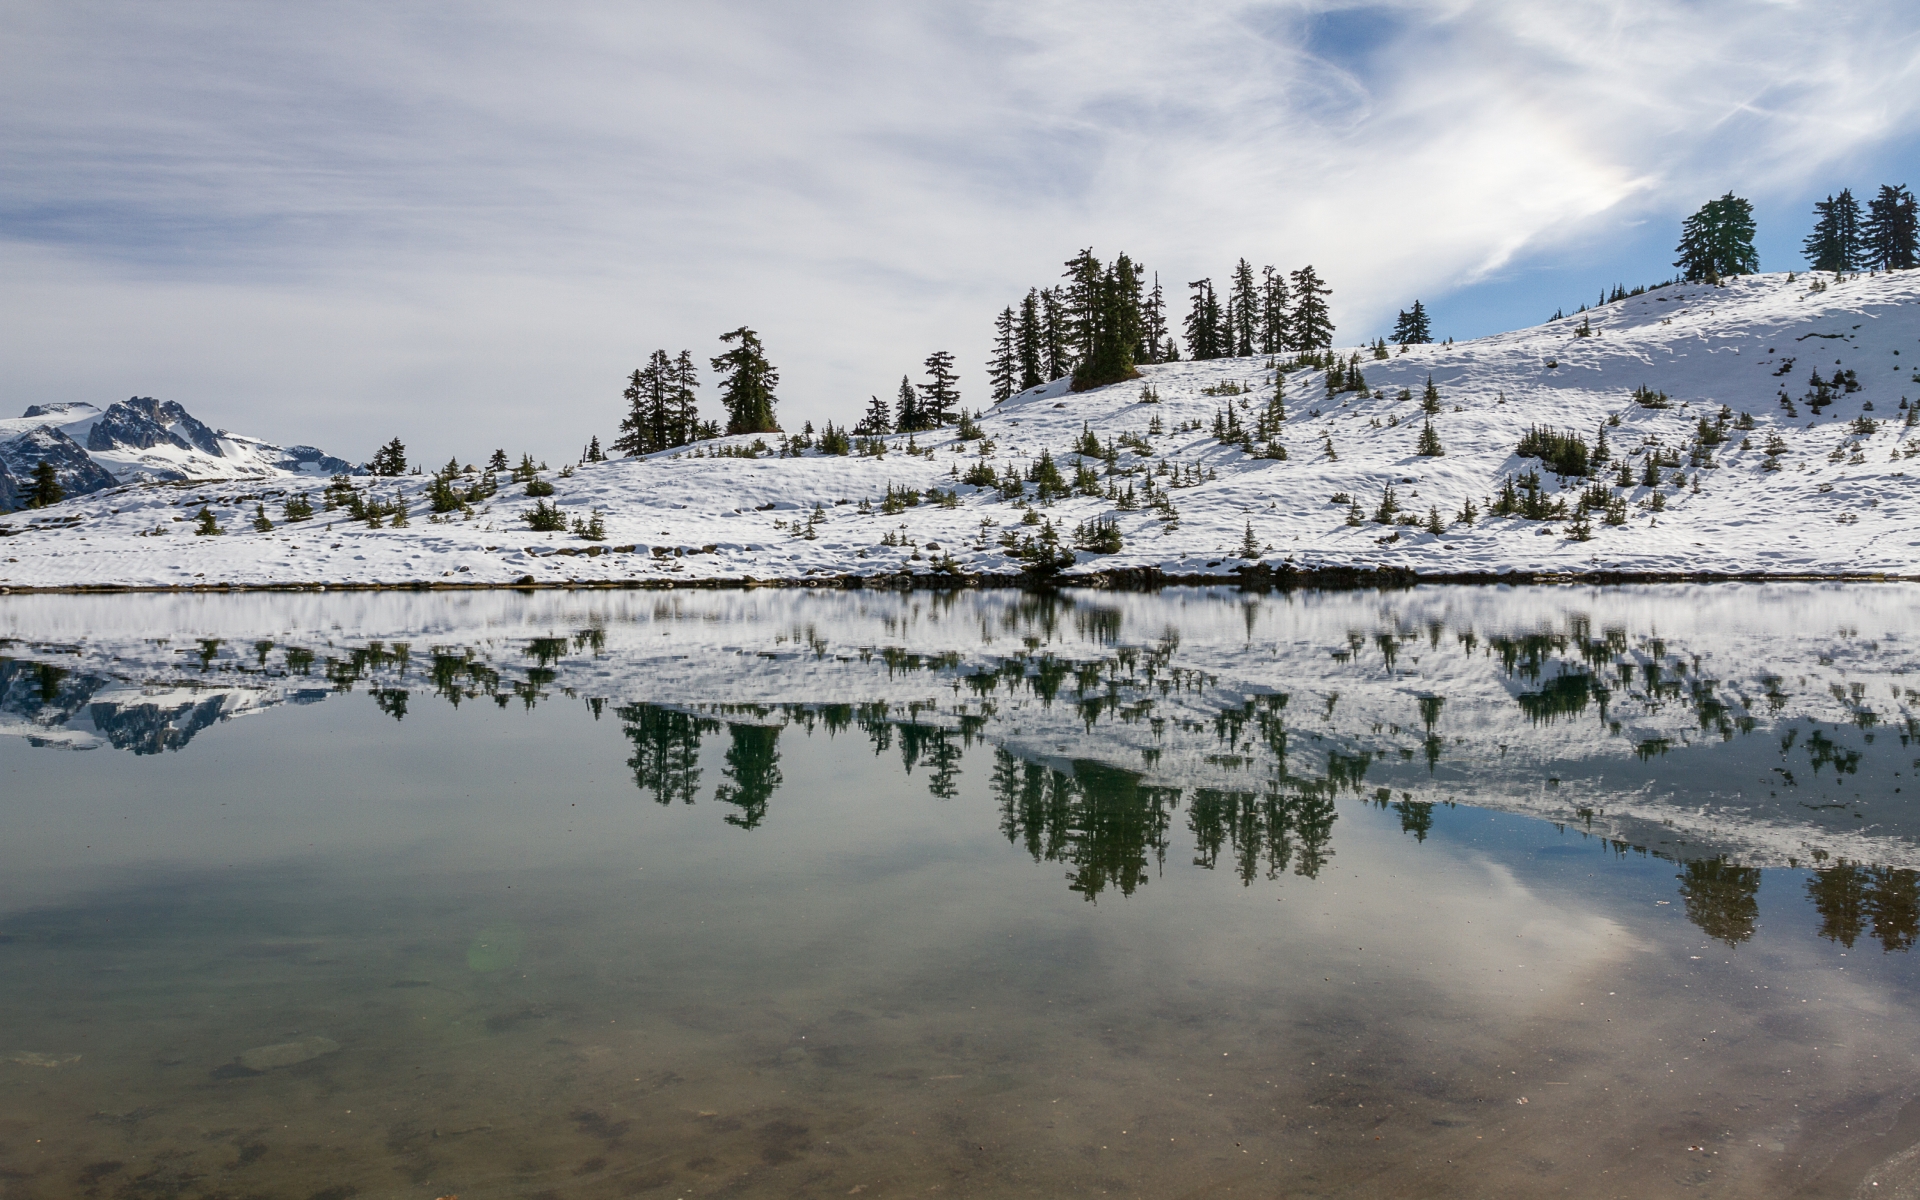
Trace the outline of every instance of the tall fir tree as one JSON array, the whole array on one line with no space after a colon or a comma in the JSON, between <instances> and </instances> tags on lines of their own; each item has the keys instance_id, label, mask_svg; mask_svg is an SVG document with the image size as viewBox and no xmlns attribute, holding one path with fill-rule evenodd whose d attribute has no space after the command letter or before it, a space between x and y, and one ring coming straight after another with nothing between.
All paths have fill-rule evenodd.
<instances>
[{"instance_id":1,"label":"tall fir tree","mask_svg":"<svg viewBox=\"0 0 1920 1200\"><path fill-rule=\"evenodd\" d=\"M1294 307L1292 317L1293 349L1306 352L1332 347L1334 328L1327 301L1332 290L1321 282L1314 267L1310 264L1291 273Z\"/></svg>"},{"instance_id":2,"label":"tall fir tree","mask_svg":"<svg viewBox=\"0 0 1920 1200\"><path fill-rule=\"evenodd\" d=\"M927 381L921 391L920 409L925 428L936 428L950 423L956 419L959 397L957 373L953 370L954 358L950 352L936 350L923 362L927 372Z\"/></svg>"},{"instance_id":3,"label":"tall fir tree","mask_svg":"<svg viewBox=\"0 0 1920 1200\"><path fill-rule=\"evenodd\" d=\"M1072 367L1071 336L1066 302L1061 290L1055 287L1040 291L1041 311L1041 344L1042 370L1047 382L1070 374Z\"/></svg>"},{"instance_id":4,"label":"tall fir tree","mask_svg":"<svg viewBox=\"0 0 1920 1200\"><path fill-rule=\"evenodd\" d=\"M1140 272L1124 252L1109 266L1101 269L1091 286L1091 318L1086 327L1087 344L1073 372L1073 389L1082 390L1136 377L1135 354L1141 340L1140 317Z\"/></svg>"},{"instance_id":5,"label":"tall fir tree","mask_svg":"<svg viewBox=\"0 0 1920 1200\"><path fill-rule=\"evenodd\" d=\"M1015 341L1015 316L1012 308L1007 306L995 320L994 353L988 364L989 392L992 402L997 403L1008 398L1018 390L1019 369Z\"/></svg>"},{"instance_id":6,"label":"tall fir tree","mask_svg":"<svg viewBox=\"0 0 1920 1200\"><path fill-rule=\"evenodd\" d=\"M778 373L767 359L759 336L748 327L743 326L720 336L720 342L734 347L711 359L712 368L724 376L719 385L722 402L728 414L726 433L731 434L780 432L776 417Z\"/></svg>"},{"instance_id":7,"label":"tall fir tree","mask_svg":"<svg viewBox=\"0 0 1920 1200\"><path fill-rule=\"evenodd\" d=\"M1861 208L1849 189L1842 189L1837 197L1832 195L1814 204L1816 219L1813 230L1803 243L1803 252L1813 270L1838 272L1859 270L1864 249L1861 227Z\"/></svg>"},{"instance_id":8,"label":"tall fir tree","mask_svg":"<svg viewBox=\"0 0 1920 1200\"><path fill-rule=\"evenodd\" d=\"M58 503L65 497L64 489L59 482L56 468L49 460L42 458L34 469L32 477L33 483L28 495L27 508L46 508Z\"/></svg>"},{"instance_id":9,"label":"tall fir tree","mask_svg":"<svg viewBox=\"0 0 1920 1200\"><path fill-rule=\"evenodd\" d=\"M1877 196L1869 204L1869 216L1863 227L1864 265L1880 270L1909 270L1920 268L1920 218L1914 194L1903 185L1882 185Z\"/></svg>"},{"instance_id":10,"label":"tall fir tree","mask_svg":"<svg viewBox=\"0 0 1920 1200\"><path fill-rule=\"evenodd\" d=\"M1269 264L1262 269L1259 347L1259 352L1270 357L1284 354L1290 347L1289 294L1285 275Z\"/></svg>"},{"instance_id":11,"label":"tall fir tree","mask_svg":"<svg viewBox=\"0 0 1920 1200\"><path fill-rule=\"evenodd\" d=\"M1061 290L1064 305L1067 334L1070 347L1069 369L1083 360L1091 353L1097 330L1101 306L1102 265L1090 248L1085 248L1065 263L1063 277L1066 281Z\"/></svg>"},{"instance_id":12,"label":"tall fir tree","mask_svg":"<svg viewBox=\"0 0 1920 1200\"><path fill-rule=\"evenodd\" d=\"M673 379L673 445L685 445L708 436L715 436L710 422L703 426L698 413L698 401L694 390L699 387L698 370L690 350L683 349L675 359Z\"/></svg>"},{"instance_id":13,"label":"tall fir tree","mask_svg":"<svg viewBox=\"0 0 1920 1200\"><path fill-rule=\"evenodd\" d=\"M1137 362L1156 363L1161 361L1162 345L1167 336L1163 293L1156 270L1153 277L1153 284L1142 303L1140 311L1141 345L1136 355Z\"/></svg>"},{"instance_id":14,"label":"tall fir tree","mask_svg":"<svg viewBox=\"0 0 1920 1200\"><path fill-rule=\"evenodd\" d=\"M1031 289L1021 303L1016 331L1019 378L1019 390L1025 390L1046 382L1042 375L1043 361L1043 323L1038 289Z\"/></svg>"},{"instance_id":15,"label":"tall fir tree","mask_svg":"<svg viewBox=\"0 0 1920 1200\"><path fill-rule=\"evenodd\" d=\"M1230 323L1230 356L1247 357L1255 353L1261 313L1253 269L1247 259L1242 256L1234 268L1229 301L1229 311L1233 314Z\"/></svg>"},{"instance_id":16,"label":"tall fir tree","mask_svg":"<svg viewBox=\"0 0 1920 1200\"><path fill-rule=\"evenodd\" d=\"M896 401L895 428L902 433L924 430L930 427L926 422L919 393L908 377L903 375Z\"/></svg>"},{"instance_id":17,"label":"tall fir tree","mask_svg":"<svg viewBox=\"0 0 1920 1200\"><path fill-rule=\"evenodd\" d=\"M1188 286L1191 292L1189 312L1184 325L1189 358L1196 361L1218 358L1222 353L1224 316L1210 278L1190 282Z\"/></svg>"},{"instance_id":18,"label":"tall fir tree","mask_svg":"<svg viewBox=\"0 0 1920 1200\"><path fill-rule=\"evenodd\" d=\"M1720 198L1710 201L1684 222L1675 262L1688 282L1715 281L1733 275L1758 273L1759 261L1754 245L1755 227L1751 203L1728 192Z\"/></svg>"},{"instance_id":19,"label":"tall fir tree","mask_svg":"<svg viewBox=\"0 0 1920 1200\"><path fill-rule=\"evenodd\" d=\"M1410 310L1402 310L1397 317L1391 340L1402 346L1431 343L1430 322L1421 302L1416 298Z\"/></svg>"},{"instance_id":20,"label":"tall fir tree","mask_svg":"<svg viewBox=\"0 0 1920 1200\"><path fill-rule=\"evenodd\" d=\"M870 436L878 436L893 432L891 407L873 394L870 404L861 420L854 428L855 433Z\"/></svg>"},{"instance_id":21,"label":"tall fir tree","mask_svg":"<svg viewBox=\"0 0 1920 1200\"><path fill-rule=\"evenodd\" d=\"M618 435L611 444L616 451L627 456L650 454L662 449L664 426L670 411L673 364L664 350L655 350L645 366L632 372L623 393L628 409L619 426Z\"/></svg>"}]
</instances>

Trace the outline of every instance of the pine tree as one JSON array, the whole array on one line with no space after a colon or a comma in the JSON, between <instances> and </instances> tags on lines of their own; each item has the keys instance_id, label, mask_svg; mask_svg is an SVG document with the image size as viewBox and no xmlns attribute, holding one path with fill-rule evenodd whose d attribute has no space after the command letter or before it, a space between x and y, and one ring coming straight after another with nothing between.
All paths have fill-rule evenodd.
<instances>
[{"instance_id":1,"label":"pine tree","mask_svg":"<svg viewBox=\"0 0 1920 1200\"><path fill-rule=\"evenodd\" d=\"M874 394L862 420L855 426L854 433L869 436L879 436L891 432L893 428L890 406L885 402L881 401Z\"/></svg>"},{"instance_id":2,"label":"pine tree","mask_svg":"<svg viewBox=\"0 0 1920 1200\"><path fill-rule=\"evenodd\" d=\"M1302 352L1330 348L1335 327L1331 319L1326 299L1332 291L1322 283L1311 264L1291 273L1294 297L1293 326L1293 348Z\"/></svg>"},{"instance_id":3,"label":"pine tree","mask_svg":"<svg viewBox=\"0 0 1920 1200\"><path fill-rule=\"evenodd\" d=\"M1030 389L1047 381L1042 378L1043 336L1040 299L1038 289L1031 289L1022 302L1017 322L1016 335L1019 378L1018 390Z\"/></svg>"},{"instance_id":4,"label":"pine tree","mask_svg":"<svg viewBox=\"0 0 1920 1200\"><path fill-rule=\"evenodd\" d=\"M504 449L496 449L489 458L486 469L490 472L498 472L507 470L509 465Z\"/></svg>"},{"instance_id":5,"label":"pine tree","mask_svg":"<svg viewBox=\"0 0 1920 1200\"><path fill-rule=\"evenodd\" d=\"M1064 303L1067 336L1071 347L1070 367L1076 366L1091 355L1102 307L1101 289L1103 272L1102 265L1090 248L1085 248L1065 263L1066 270L1063 275L1067 282L1062 292Z\"/></svg>"},{"instance_id":6,"label":"pine tree","mask_svg":"<svg viewBox=\"0 0 1920 1200\"><path fill-rule=\"evenodd\" d=\"M1683 223L1682 238L1676 248L1675 266L1682 268L1685 279L1690 282L1715 281L1728 276L1758 272L1758 256L1754 246L1755 227L1751 203L1728 192L1720 198L1709 202Z\"/></svg>"},{"instance_id":7,"label":"pine tree","mask_svg":"<svg viewBox=\"0 0 1920 1200\"><path fill-rule=\"evenodd\" d=\"M1041 366L1045 382L1061 378L1069 374L1072 368L1072 361L1067 308L1061 291L1058 287L1043 290L1039 293L1040 305L1040 346Z\"/></svg>"},{"instance_id":8,"label":"pine tree","mask_svg":"<svg viewBox=\"0 0 1920 1200\"><path fill-rule=\"evenodd\" d=\"M314 509L305 492L286 500L283 509L283 520L291 523L310 519L313 515Z\"/></svg>"},{"instance_id":9,"label":"pine tree","mask_svg":"<svg viewBox=\"0 0 1920 1200\"><path fill-rule=\"evenodd\" d=\"M42 458L35 468L33 474L33 485L29 495L27 508L44 508L59 503L65 496L64 490L58 481L57 470L50 461Z\"/></svg>"},{"instance_id":10,"label":"pine tree","mask_svg":"<svg viewBox=\"0 0 1920 1200\"><path fill-rule=\"evenodd\" d=\"M722 402L728 413L727 434L780 432L775 415L778 373L766 358L759 336L748 327L743 326L720 336L722 344L739 344L711 360L712 369L727 374L720 384Z\"/></svg>"},{"instance_id":11,"label":"pine tree","mask_svg":"<svg viewBox=\"0 0 1920 1200\"><path fill-rule=\"evenodd\" d=\"M1141 344L1136 354L1136 362L1155 363L1161 361L1163 343L1167 337L1163 292L1155 271L1151 290L1141 305L1140 314Z\"/></svg>"},{"instance_id":12,"label":"pine tree","mask_svg":"<svg viewBox=\"0 0 1920 1200\"><path fill-rule=\"evenodd\" d=\"M1438 414L1441 410L1441 400L1439 392L1429 373L1423 392L1421 408L1427 414Z\"/></svg>"},{"instance_id":13,"label":"pine tree","mask_svg":"<svg viewBox=\"0 0 1920 1200\"><path fill-rule=\"evenodd\" d=\"M594 463L606 461L606 456L596 435L591 436L584 458L586 462Z\"/></svg>"},{"instance_id":14,"label":"pine tree","mask_svg":"<svg viewBox=\"0 0 1920 1200\"><path fill-rule=\"evenodd\" d=\"M253 529L257 532L268 532L274 528L274 524L265 512L263 504L256 502L256 511L251 522Z\"/></svg>"},{"instance_id":15,"label":"pine tree","mask_svg":"<svg viewBox=\"0 0 1920 1200\"><path fill-rule=\"evenodd\" d=\"M1286 354L1290 344L1288 304L1289 295L1284 274L1270 265L1263 268L1261 291L1259 353L1270 356Z\"/></svg>"},{"instance_id":16,"label":"pine tree","mask_svg":"<svg viewBox=\"0 0 1920 1200\"><path fill-rule=\"evenodd\" d=\"M923 387L920 407L925 428L936 428L950 423L954 418L954 411L960 401L957 386L958 376L953 370L954 355L945 351L935 351L924 362L927 372L927 382Z\"/></svg>"},{"instance_id":17,"label":"pine tree","mask_svg":"<svg viewBox=\"0 0 1920 1200\"><path fill-rule=\"evenodd\" d=\"M208 506L203 504L201 510L195 515L196 525L194 532L196 536L220 536L226 531L217 524L217 519Z\"/></svg>"},{"instance_id":18,"label":"pine tree","mask_svg":"<svg viewBox=\"0 0 1920 1200\"><path fill-rule=\"evenodd\" d=\"M1392 341L1402 346L1431 343L1431 334L1429 320L1421 302L1416 299L1410 310L1402 310L1398 315L1392 335Z\"/></svg>"},{"instance_id":19,"label":"pine tree","mask_svg":"<svg viewBox=\"0 0 1920 1200\"><path fill-rule=\"evenodd\" d=\"M1429 417L1424 424L1423 429L1418 441L1416 452L1419 456L1438 457L1445 453L1438 435Z\"/></svg>"},{"instance_id":20,"label":"pine tree","mask_svg":"<svg viewBox=\"0 0 1920 1200\"><path fill-rule=\"evenodd\" d=\"M651 355L646 366L632 372L623 395L629 410L619 426L619 434L613 442L614 450L629 456L651 454L683 443L675 437L678 423L674 400L674 367L665 350L656 350Z\"/></svg>"},{"instance_id":21,"label":"pine tree","mask_svg":"<svg viewBox=\"0 0 1920 1200\"><path fill-rule=\"evenodd\" d=\"M902 432L920 431L929 427L924 420L919 394L909 379L903 375L897 396L895 428Z\"/></svg>"},{"instance_id":22,"label":"pine tree","mask_svg":"<svg viewBox=\"0 0 1920 1200\"><path fill-rule=\"evenodd\" d=\"M1202 279L1188 284L1192 295L1189 314L1186 319L1185 330L1189 358L1198 361L1221 357L1225 333L1223 317L1217 297L1210 279Z\"/></svg>"},{"instance_id":23,"label":"pine tree","mask_svg":"<svg viewBox=\"0 0 1920 1200\"><path fill-rule=\"evenodd\" d=\"M407 469L407 455L405 446L399 437L395 437L375 454L369 465L372 474L384 476L396 476L405 474Z\"/></svg>"},{"instance_id":24,"label":"pine tree","mask_svg":"<svg viewBox=\"0 0 1920 1200\"><path fill-rule=\"evenodd\" d=\"M1015 393L1019 372L1015 342L1015 316L1011 307L1006 307L996 319L994 353L988 364L989 389L992 402L1001 402Z\"/></svg>"},{"instance_id":25,"label":"pine tree","mask_svg":"<svg viewBox=\"0 0 1920 1200\"><path fill-rule=\"evenodd\" d=\"M1823 201L1815 202L1816 221L1812 232L1803 242L1803 252L1813 270L1838 272L1858 270L1865 247L1861 229L1861 208L1848 189L1842 189L1837 197L1830 195Z\"/></svg>"},{"instance_id":26,"label":"pine tree","mask_svg":"<svg viewBox=\"0 0 1920 1200\"><path fill-rule=\"evenodd\" d=\"M1883 185L1869 205L1870 216L1863 226L1864 265L1881 270L1911 270L1920 267L1920 218L1914 195L1904 186Z\"/></svg>"},{"instance_id":27,"label":"pine tree","mask_svg":"<svg viewBox=\"0 0 1920 1200\"><path fill-rule=\"evenodd\" d=\"M1255 352L1257 335L1260 325L1261 306L1256 290L1253 270L1248 260L1242 256L1234 268L1229 301L1232 318L1229 331L1230 349L1226 352L1235 357L1249 357Z\"/></svg>"},{"instance_id":28,"label":"pine tree","mask_svg":"<svg viewBox=\"0 0 1920 1200\"><path fill-rule=\"evenodd\" d=\"M679 446L718 435L713 423L700 421L695 390L699 387L698 370L690 351L682 349L675 361L672 378L672 445Z\"/></svg>"}]
</instances>

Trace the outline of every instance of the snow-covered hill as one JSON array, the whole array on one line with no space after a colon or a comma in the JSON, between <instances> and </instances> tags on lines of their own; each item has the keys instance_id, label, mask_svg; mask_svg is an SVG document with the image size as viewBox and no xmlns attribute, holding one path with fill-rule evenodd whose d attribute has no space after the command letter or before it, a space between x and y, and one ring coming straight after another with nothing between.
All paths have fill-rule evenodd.
<instances>
[{"instance_id":1,"label":"snow-covered hill","mask_svg":"<svg viewBox=\"0 0 1920 1200\"><path fill-rule=\"evenodd\" d=\"M544 476L569 518L604 514L605 541L529 530L520 484L506 484L473 512L429 518L423 477L378 482L377 499L407 503L407 526L374 528L335 509L295 524L280 520L292 488L280 478L190 486L114 488L4 522L0 586L131 586L793 580L928 575L1008 577L1027 569L1022 548L1051 535L1067 546L1077 525L1111 519L1122 537L1117 553L1077 552L1067 576L1149 568L1177 576L1227 575L1255 564L1241 553L1250 528L1260 566L1273 570L1389 569L1461 577L1515 573L1914 574L1920 531L1920 450L1907 401L1920 397L1920 271L1868 277L1769 274L1709 285L1672 285L1547 325L1458 344L1414 347L1381 360L1357 350L1366 389L1329 394L1327 369L1282 363L1284 461L1260 443L1214 437L1216 418L1251 427L1275 387L1265 358L1150 365L1138 380L1075 395L1063 380L1013 397L982 417L983 439L962 441L954 431L888 437L885 455L736 458L758 439L742 436L649 458L617 460ZM1050 500L964 483L969 469L1028 473L1044 450L1071 483L1077 463L1092 468L1101 493ZM1573 433L1610 457L1587 478L1564 478L1515 450L1534 426ZM1505 481L1540 470L1546 520L1493 513ZM1418 455L1427 378L1440 393L1432 425L1445 454ZM188 519L205 503L226 535L193 537ZM1104 460L1073 453L1088 432L1109 452ZM247 521L259 504L278 528L254 533ZM889 488L915 493L913 506L885 504ZM1376 521L1389 487L1401 511ZM1574 521L1583 492L1596 508Z\"/></svg>"},{"instance_id":2,"label":"snow-covered hill","mask_svg":"<svg viewBox=\"0 0 1920 1200\"><path fill-rule=\"evenodd\" d=\"M207 427L177 402L137 396L103 409L82 402L30 406L20 418L0 419L0 510L22 507L35 469L42 460L53 463L59 483L70 497L91 494L116 485L197 480L264 479L324 476L353 469L351 465L308 446L285 447Z\"/></svg>"}]
</instances>

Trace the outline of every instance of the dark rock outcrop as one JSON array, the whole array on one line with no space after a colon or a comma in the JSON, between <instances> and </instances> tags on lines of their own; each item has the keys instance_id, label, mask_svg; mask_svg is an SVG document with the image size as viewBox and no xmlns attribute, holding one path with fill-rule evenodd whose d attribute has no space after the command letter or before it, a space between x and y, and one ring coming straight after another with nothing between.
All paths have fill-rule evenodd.
<instances>
[{"instance_id":1,"label":"dark rock outcrop","mask_svg":"<svg viewBox=\"0 0 1920 1200\"><path fill-rule=\"evenodd\" d=\"M33 484L34 471L42 460L52 463L61 486L69 497L89 493L113 486L117 481L107 470L90 458L85 449L59 429L49 426L40 426L0 442L0 511L10 511L23 507Z\"/></svg>"},{"instance_id":2,"label":"dark rock outcrop","mask_svg":"<svg viewBox=\"0 0 1920 1200\"><path fill-rule=\"evenodd\" d=\"M118 449L147 449L166 444L219 457L224 454L216 433L191 415L177 402L145 397L135 397L110 406L89 432L87 450L108 451Z\"/></svg>"}]
</instances>

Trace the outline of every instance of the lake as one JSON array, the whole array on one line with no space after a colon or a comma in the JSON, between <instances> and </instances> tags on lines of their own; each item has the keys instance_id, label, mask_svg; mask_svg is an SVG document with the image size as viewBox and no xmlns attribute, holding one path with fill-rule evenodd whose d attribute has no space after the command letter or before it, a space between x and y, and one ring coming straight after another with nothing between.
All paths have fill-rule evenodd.
<instances>
[{"instance_id":1,"label":"lake","mask_svg":"<svg viewBox=\"0 0 1920 1200\"><path fill-rule=\"evenodd\" d=\"M1807 584L1316 592L505 591L0 596L0 1197L1187 1196L1920 1196L1920 995L1913 951L1920 921L1920 587Z\"/></svg>"}]
</instances>

